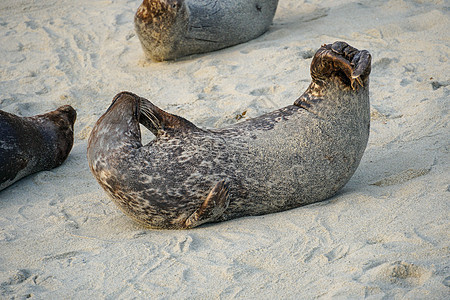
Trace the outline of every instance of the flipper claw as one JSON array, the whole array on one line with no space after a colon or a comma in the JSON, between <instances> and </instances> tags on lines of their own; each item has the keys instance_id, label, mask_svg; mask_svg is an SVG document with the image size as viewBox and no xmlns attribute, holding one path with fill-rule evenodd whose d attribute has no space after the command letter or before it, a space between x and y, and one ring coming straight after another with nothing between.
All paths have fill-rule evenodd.
<instances>
[{"instance_id":1,"label":"flipper claw","mask_svg":"<svg viewBox=\"0 0 450 300\"><path fill-rule=\"evenodd\" d=\"M185 222L185 229L196 227L204 223L213 221L217 219L228 208L229 202L229 184L222 180L217 183L212 189L205 200L202 204Z\"/></svg>"},{"instance_id":2,"label":"flipper claw","mask_svg":"<svg viewBox=\"0 0 450 300\"><path fill-rule=\"evenodd\" d=\"M183 118L166 112L162 110L153 104L148 100L139 96L140 102L140 111L139 122L153 133L155 136L159 136L162 132L175 131L180 131L199 130L195 125Z\"/></svg>"},{"instance_id":3,"label":"flipper claw","mask_svg":"<svg viewBox=\"0 0 450 300\"><path fill-rule=\"evenodd\" d=\"M358 85L364 87L366 79L370 73L370 69L371 57L368 51L364 50L361 51L347 44L347 43L338 41L332 44L323 45L317 52L314 57L311 66L311 74L314 82L318 83L319 85L333 78L339 79L343 84L348 86L354 90L358 88Z\"/></svg>"}]
</instances>

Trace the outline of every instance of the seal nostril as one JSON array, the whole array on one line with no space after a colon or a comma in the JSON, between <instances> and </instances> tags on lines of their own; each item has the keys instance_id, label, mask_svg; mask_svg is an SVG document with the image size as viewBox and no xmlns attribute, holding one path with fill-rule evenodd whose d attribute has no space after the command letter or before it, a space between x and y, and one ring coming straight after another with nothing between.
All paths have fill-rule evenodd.
<instances>
[{"instance_id":1,"label":"seal nostril","mask_svg":"<svg viewBox=\"0 0 450 300\"><path fill-rule=\"evenodd\" d=\"M261 12L262 10L262 9L261 5L257 4L255 6L258 11Z\"/></svg>"}]
</instances>

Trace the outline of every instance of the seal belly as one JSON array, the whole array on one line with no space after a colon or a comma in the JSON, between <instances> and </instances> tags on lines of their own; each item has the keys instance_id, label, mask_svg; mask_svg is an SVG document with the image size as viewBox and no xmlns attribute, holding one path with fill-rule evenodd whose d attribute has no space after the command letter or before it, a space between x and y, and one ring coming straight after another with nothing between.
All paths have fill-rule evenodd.
<instances>
[{"instance_id":1,"label":"seal belly","mask_svg":"<svg viewBox=\"0 0 450 300\"><path fill-rule=\"evenodd\" d=\"M204 0L202 1L187 1L190 13L188 31L186 37L193 45L197 44L197 51L205 52L219 49L252 40L267 31L272 22L278 4L278 0L264 1L259 0L245 1L216 1Z\"/></svg>"},{"instance_id":2,"label":"seal belly","mask_svg":"<svg viewBox=\"0 0 450 300\"><path fill-rule=\"evenodd\" d=\"M276 117L279 121L270 129L253 129L249 135L245 137L246 150L234 149L227 149L228 152L243 152L233 164L240 166L237 180L247 192L244 198L242 193L233 194L233 184L230 185L232 195L229 208L224 212L224 219L229 219L245 215L257 215L280 211L312 203L326 199L333 195L346 184L357 168L367 143L369 133L354 126L354 120L343 118L337 115L332 119L323 120L305 110L293 107L296 113L283 119ZM361 116L361 123L365 117L369 114L368 108ZM229 147L235 146L232 141Z\"/></svg>"}]
</instances>

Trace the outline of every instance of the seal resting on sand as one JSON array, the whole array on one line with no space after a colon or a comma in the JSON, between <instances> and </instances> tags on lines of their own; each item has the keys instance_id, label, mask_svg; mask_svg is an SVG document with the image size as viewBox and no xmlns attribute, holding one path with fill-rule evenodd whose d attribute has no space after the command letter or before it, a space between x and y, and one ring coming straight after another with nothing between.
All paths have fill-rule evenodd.
<instances>
[{"instance_id":1,"label":"seal resting on sand","mask_svg":"<svg viewBox=\"0 0 450 300\"><path fill-rule=\"evenodd\" d=\"M4 189L20 179L26 176L39 171L52 169L62 164L68 156L73 145L73 126L76 119L76 112L70 105L60 106L57 110L31 117L20 117L0 110L0 190Z\"/></svg>"},{"instance_id":2,"label":"seal resting on sand","mask_svg":"<svg viewBox=\"0 0 450 300\"><path fill-rule=\"evenodd\" d=\"M89 138L87 155L90 168L96 179L118 206L128 215L140 223L152 228L182 229L194 227L203 223L222 221L243 216L268 214L328 199L346 184L358 166L368 141L370 116L369 109L369 75L371 68L371 56L366 50L360 51L342 42L322 46L316 53L311 64L312 82L304 93L291 105L261 116L221 129L207 130L199 128L184 118L163 111L145 99L128 92L118 93L107 111L97 122ZM139 122L156 135L156 139L142 146Z\"/></svg>"},{"instance_id":3,"label":"seal resting on sand","mask_svg":"<svg viewBox=\"0 0 450 300\"><path fill-rule=\"evenodd\" d=\"M272 22L278 4L278 0L191 0L144 0L138 9L134 20L135 28L145 54L150 59L156 61L171 60L193 54L209 52L252 40L267 31Z\"/></svg>"}]
</instances>

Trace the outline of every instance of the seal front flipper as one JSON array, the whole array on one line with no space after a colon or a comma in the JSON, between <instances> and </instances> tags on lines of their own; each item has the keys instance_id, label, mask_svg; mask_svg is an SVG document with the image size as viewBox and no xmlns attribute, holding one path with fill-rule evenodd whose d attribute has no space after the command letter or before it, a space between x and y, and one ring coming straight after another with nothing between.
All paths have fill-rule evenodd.
<instances>
[{"instance_id":1,"label":"seal front flipper","mask_svg":"<svg viewBox=\"0 0 450 300\"><path fill-rule=\"evenodd\" d=\"M205 200L202 204L185 222L185 229L196 227L204 223L209 222L215 221L228 207L229 203L229 184L223 180L218 182L210 192Z\"/></svg>"},{"instance_id":2,"label":"seal front flipper","mask_svg":"<svg viewBox=\"0 0 450 300\"><path fill-rule=\"evenodd\" d=\"M148 129L156 136L162 135L162 132L177 132L182 131L201 130L189 121L183 118L166 112L162 110L153 104L148 100L144 98L140 97L140 111L139 122Z\"/></svg>"}]
</instances>

